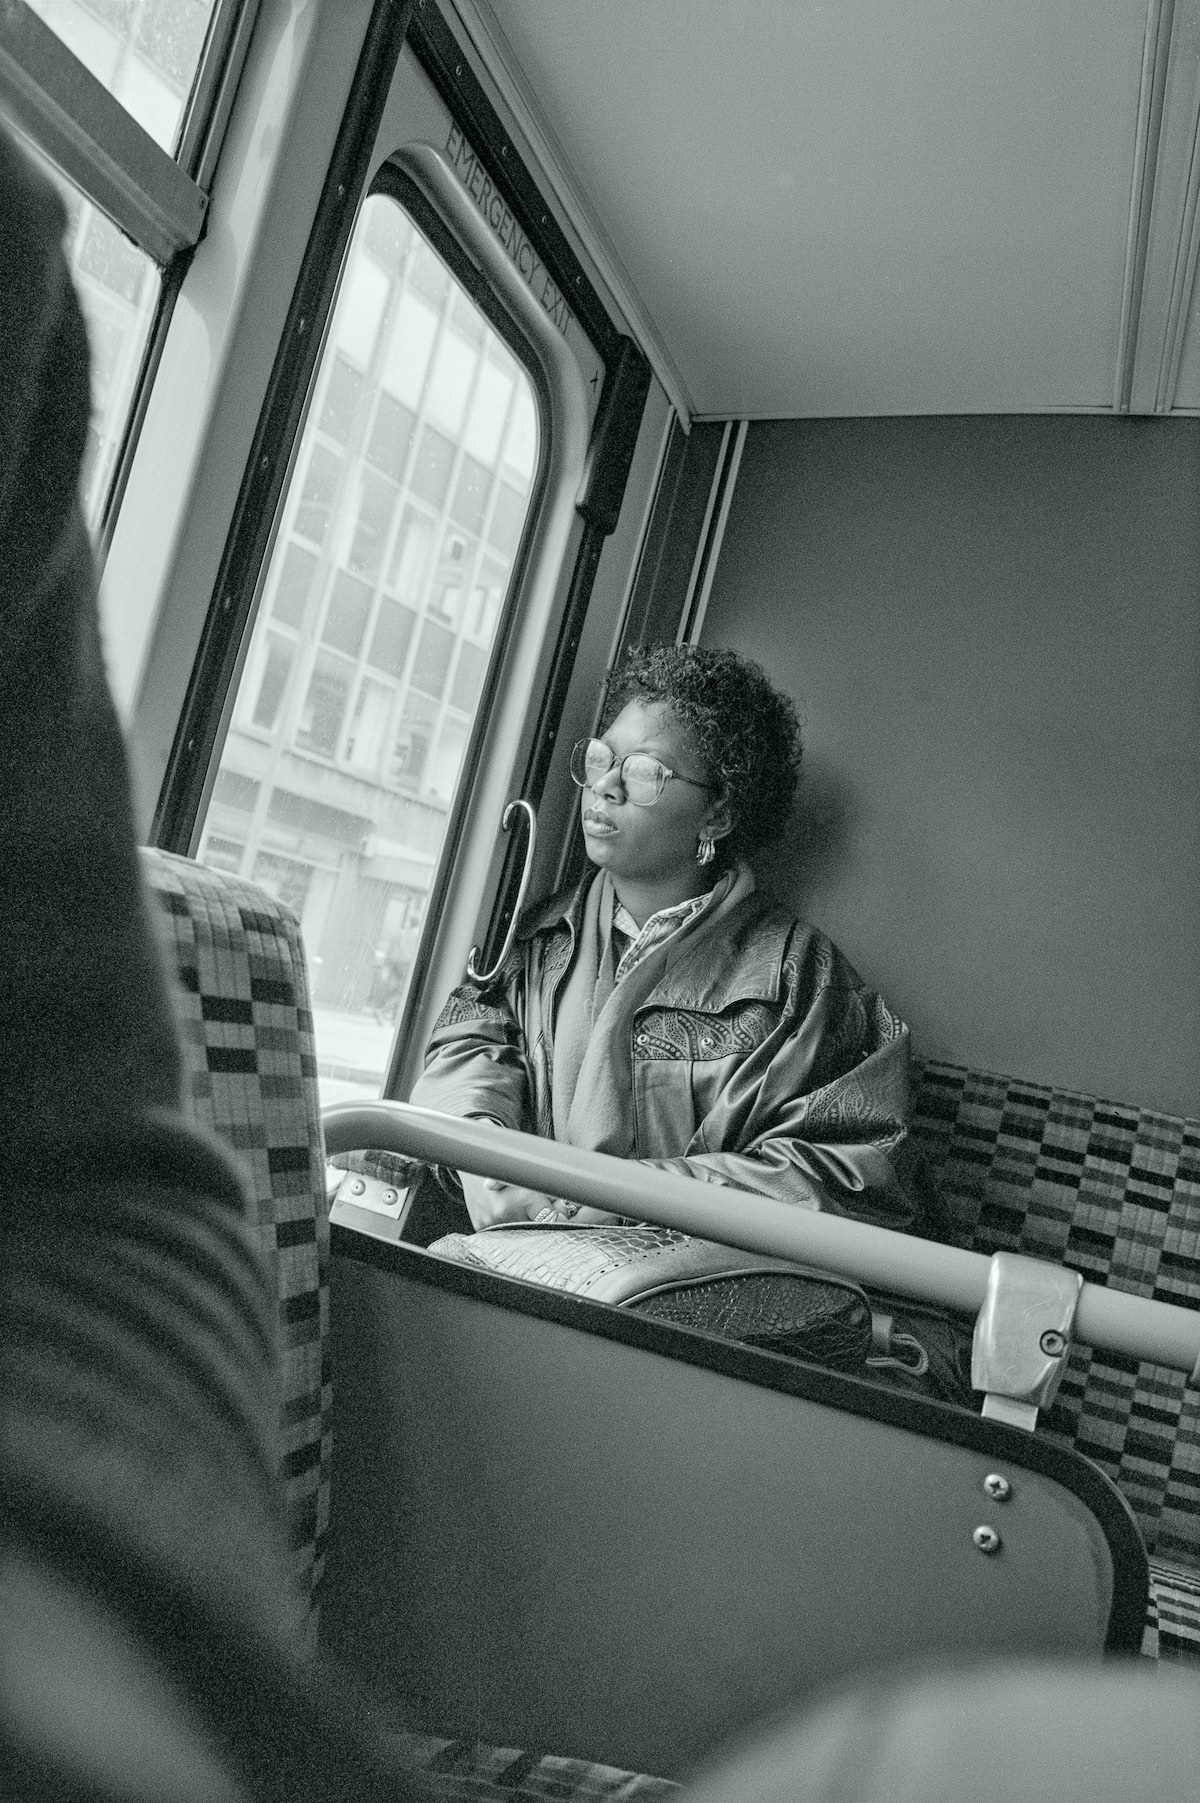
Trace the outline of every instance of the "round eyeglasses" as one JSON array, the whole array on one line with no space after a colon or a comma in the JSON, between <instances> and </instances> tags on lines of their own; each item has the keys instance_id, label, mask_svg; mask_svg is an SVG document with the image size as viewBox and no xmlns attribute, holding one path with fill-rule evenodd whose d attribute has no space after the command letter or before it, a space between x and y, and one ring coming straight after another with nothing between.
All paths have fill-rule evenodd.
<instances>
[{"instance_id":1,"label":"round eyeglasses","mask_svg":"<svg viewBox=\"0 0 1200 1803\"><path fill-rule=\"evenodd\" d=\"M635 806L650 807L659 799L668 780L676 780L708 790L713 785L682 776L651 755L639 752L631 754L619 762L618 778L628 801ZM618 764L615 754L602 739L582 739L573 746L570 762L570 774L578 787L591 788Z\"/></svg>"}]
</instances>

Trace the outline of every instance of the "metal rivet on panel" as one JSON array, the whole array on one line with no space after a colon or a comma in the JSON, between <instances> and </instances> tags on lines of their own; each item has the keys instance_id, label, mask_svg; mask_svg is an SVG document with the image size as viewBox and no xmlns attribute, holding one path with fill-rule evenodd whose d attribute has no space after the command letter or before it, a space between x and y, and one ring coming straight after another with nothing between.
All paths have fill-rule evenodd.
<instances>
[{"instance_id":1,"label":"metal rivet on panel","mask_svg":"<svg viewBox=\"0 0 1200 1803\"><path fill-rule=\"evenodd\" d=\"M350 1186L350 1193L354 1195L361 1195L365 1193L366 1185L364 1181L360 1179L356 1179Z\"/></svg>"},{"instance_id":2,"label":"metal rivet on panel","mask_svg":"<svg viewBox=\"0 0 1200 1803\"><path fill-rule=\"evenodd\" d=\"M396 1190L389 1188L384 1191L383 1200L386 1205L394 1206L398 1202L399 1198Z\"/></svg>"},{"instance_id":3,"label":"metal rivet on panel","mask_svg":"<svg viewBox=\"0 0 1200 1803\"><path fill-rule=\"evenodd\" d=\"M977 1527L972 1534L973 1543L980 1552L990 1555L997 1553L1001 1547L1001 1538L995 1529L989 1525L984 1524Z\"/></svg>"},{"instance_id":4,"label":"metal rivet on panel","mask_svg":"<svg viewBox=\"0 0 1200 1803\"><path fill-rule=\"evenodd\" d=\"M997 1473L990 1473L984 1478L983 1487L986 1494L995 1501L1003 1502L1009 1500L1012 1494L1012 1486L1008 1479Z\"/></svg>"},{"instance_id":5,"label":"metal rivet on panel","mask_svg":"<svg viewBox=\"0 0 1200 1803\"><path fill-rule=\"evenodd\" d=\"M1067 1342L1065 1337L1060 1331L1049 1329L1041 1335L1039 1343L1042 1352L1049 1357L1061 1357L1066 1350Z\"/></svg>"}]
</instances>

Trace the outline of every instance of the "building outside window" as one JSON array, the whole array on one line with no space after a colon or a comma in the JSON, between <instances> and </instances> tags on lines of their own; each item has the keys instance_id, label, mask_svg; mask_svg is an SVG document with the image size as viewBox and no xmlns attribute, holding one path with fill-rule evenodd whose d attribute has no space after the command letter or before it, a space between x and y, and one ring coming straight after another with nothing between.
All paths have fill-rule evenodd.
<instances>
[{"instance_id":1,"label":"building outside window","mask_svg":"<svg viewBox=\"0 0 1200 1803\"><path fill-rule=\"evenodd\" d=\"M378 1094L419 937L537 470L539 425L532 384L507 347L393 199L369 196L358 221L277 536L198 856L261 882L297 911L309 954L324 1101Z\"/></svg>"}]
</instances>

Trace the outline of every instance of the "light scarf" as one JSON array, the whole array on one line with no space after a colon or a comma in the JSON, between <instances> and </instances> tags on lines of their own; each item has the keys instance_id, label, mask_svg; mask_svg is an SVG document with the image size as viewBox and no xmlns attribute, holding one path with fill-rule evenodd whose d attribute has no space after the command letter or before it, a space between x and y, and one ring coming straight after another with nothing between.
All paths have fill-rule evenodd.
<instances>
[{"instance_id":1,"label":"light scarf","mask_svg":"<svg viewBox=\"0 0 1200 1803\"><path fill-rule=\"evenodd\" d=\"M618 983L613 927L615 892L608 871L591 884L585 903L575 960L560 995L553 1033L552 1109L555 1139L579 1147L627 1157L633 1154L632 1031L635 1016L674 964L714 931L756 887L748 866L742 864L720 877L700 908L678 928L639 957Z\"/></svg>"}]
</instances>

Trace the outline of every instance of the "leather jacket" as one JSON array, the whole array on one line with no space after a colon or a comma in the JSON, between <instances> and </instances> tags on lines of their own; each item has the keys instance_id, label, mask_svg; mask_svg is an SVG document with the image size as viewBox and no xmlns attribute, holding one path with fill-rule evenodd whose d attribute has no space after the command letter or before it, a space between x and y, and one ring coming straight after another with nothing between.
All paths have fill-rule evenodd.
<instances>
[{"instance_id":1,"label":"leather jacket","mask_svg":"<svg viewBox=\"0 0 1200 1803\"><path fill-rule=\"evenodd\" d=\"M710 1182L901 1229L935 1233L936 1200L927 1192L909 1136L910 1053L908 1028L862 980L828 938L754 892L729 915L718 937L675 962L633 1018L631 1055L634 1156L646 1163ZM419 1105L553 1138L551 1099L555 1001L574 956L587 882L555 897L527 917L505 968L488 989L469 981L452 992L431 1034L424 1073L410 1099Z\"/></svg>"}]
</instances>

